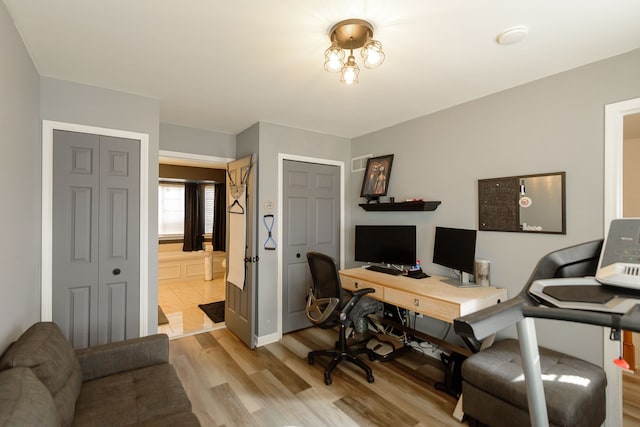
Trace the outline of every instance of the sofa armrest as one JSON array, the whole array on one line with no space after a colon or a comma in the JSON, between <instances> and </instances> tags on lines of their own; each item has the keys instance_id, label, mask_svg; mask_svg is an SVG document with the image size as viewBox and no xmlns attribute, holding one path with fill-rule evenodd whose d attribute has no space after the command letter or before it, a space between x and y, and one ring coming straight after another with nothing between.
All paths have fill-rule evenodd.
<instances>
[{"instance_id":1,"label":"sofa armrest","mask_svg":"<svg viewBox=\"0 0 640 427\"><path fill-rule=\"evenodd\" d=\"M82 368L83 382L115 374L158 364L169 363L169 349L168 336L164 334L156 334L149 336L131 339L114 343L76 350L76 355Z\"/></svg>"}]
</instances>

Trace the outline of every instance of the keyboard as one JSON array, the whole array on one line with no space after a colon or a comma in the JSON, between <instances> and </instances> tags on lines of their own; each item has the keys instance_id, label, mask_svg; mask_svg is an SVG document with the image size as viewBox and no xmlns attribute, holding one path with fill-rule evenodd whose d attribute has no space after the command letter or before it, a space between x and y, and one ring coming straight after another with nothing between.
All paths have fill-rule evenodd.
<instances>
[{"instance_id":1,"label":"keyboard","mask_svg":"<svg viewBox=\"0 0 640 427\"><path fill-rule=\"evenodd\" d=\"M400 275L404 273L402 272L404 271L393 268L389 268L375 265L371 265L371 266L366 267L366 269L371 271L392 275Z\"/></svg>"}]
</instances>

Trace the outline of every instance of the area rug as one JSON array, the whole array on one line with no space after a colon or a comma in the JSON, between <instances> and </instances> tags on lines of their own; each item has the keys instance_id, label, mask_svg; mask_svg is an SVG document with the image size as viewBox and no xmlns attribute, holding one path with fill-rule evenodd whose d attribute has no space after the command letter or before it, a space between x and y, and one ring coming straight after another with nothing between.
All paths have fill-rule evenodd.
<instances>
[{"instance_id":1,"label":"area rug","mask_svg":"<svg viewBox=\"0 0 640 427\"><path fill-rule=\"evenodd\" d=\"M225 302L223 301L216 302L205 304L200 304L199 307L214 323L219 323L224 321Z\"/></svg>"},{"instance_id":2,"label":"area rug","mask_svg":"<svg viewBox=\"0 0 640 427\"><path fill-rule=\"evenodd\" d=\"M162 325L170 323L169 322L166 316L160 306L158 304L158 325Z\"/></svg>"}]
</instances>

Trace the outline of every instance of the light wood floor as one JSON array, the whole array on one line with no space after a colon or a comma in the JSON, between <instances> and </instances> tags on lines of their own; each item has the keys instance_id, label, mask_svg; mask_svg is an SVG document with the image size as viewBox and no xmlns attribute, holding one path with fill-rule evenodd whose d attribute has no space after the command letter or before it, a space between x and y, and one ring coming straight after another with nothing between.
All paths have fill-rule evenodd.
<instances>
[{"instance_id":1,"label":"light wood floor","mask_svg":"<svg viewBox=\"0 0 640 427\"><path fill-rule=\"evenodd\" d=\"M197 305L225 300L225 280L221 277L208 282L202 277L196 277L178 281L174 280L168 281L160 281L158 287L158 302L170 324L159 325L158 332L165 333L171 338L212 330L222 325L213 323Z\"/></svg>"},{"instance_id":2,"label":"light wood floor","mask_svg":"<svg viewBox=\"0 0 640 427\"><path fill-rule=\"evenodd\" d=\"M347 364L341 365L333 376L334 383L327 387L323 381L324 360L320 358L314 367L306 363L306 354L310 349L331 348L336 333L313 328L284 336L283 341L251 352L220 324L214 324L199 308L197 304L225 300L225 282L223 278L207 281L200 277L178 282L159 283L158 300L170 323L159 326L158 331L171 337L171 357L191 397L195 411L204 426L274 425L391 425L386 421L393 419L393 425L463 426L451 416L455 403L454 398L434 389L434 384L444 377L438 360L415 353L390 363L371 362L376 381L370 386L360 371ZM640 427L640 372L623 374L623 427ZM376 407L390 408L379 415ZM289 402L296 411L287 411Z\"/></svg>"},{"instance_id":3,"label":"light wood floor","mask_svg":"<svg viewBox=\"0 0 640 427\"><path fill-rule=\"evenodd\" d=\"M459 422L451 416L456 402L453 397L435 389L435 383L442 380L444 376L439 360L412 352L391 362L369 362L375 377L374 384L368 384L362 371L348 363L342 362L332 375L333 385L324 385L323 372L327 358L318 358L313 366L308 365L306 355L310 349L331 348L337 336L335 331L310 328L284 336L281 341L251 351L226 329L172 340L170 344L171 361L176 368L192 403L194 412L204 426L457 426L468 424Z\"/></svg>"},{"instance_id":4,"label":"light wood floor","mask_svg":"<svg viewBox=\"0 0 640 427\"><path fill-rule=\"evenodd\" d=\"M337 332L311 328L286 335L280 342L251 351L225 328L177 339L170 340L170 357L192 402L193 410L204 426L467 426L467 421L460 423L451 416L455 406L455 398L435 389L435 383L442 380L444 376L441 365L437 360L414 352L390 362L369 362L375 377L374 384L368 384L362 372L348 363L341 363L332 376L333 384L327 387L322 379L326 359L318 358L314 367L307 364L306 354L310 349L332 348ZM640 375L625 373L623 384L624 416L623 427L640 427Z\"/></svg>"}]
</instances>

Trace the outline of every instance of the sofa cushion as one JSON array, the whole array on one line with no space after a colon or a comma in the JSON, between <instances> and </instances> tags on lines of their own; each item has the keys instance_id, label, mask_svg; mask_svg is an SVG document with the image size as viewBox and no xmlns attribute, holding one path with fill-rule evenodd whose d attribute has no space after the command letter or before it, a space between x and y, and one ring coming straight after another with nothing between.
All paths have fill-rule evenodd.
<instances>
[{"instance_id":1,"label":"sofa cushion","mask_svg":"<svg viewBox=\"0 0 640 427\"><path fill-rule=\"evenodd\" d=\"M156 419L161 419L178 413L191 411L191 405L174 368L169 364L161 364L83 382L81 392L76 407L74 425L95 425L97 419L101 425L120 426L144 424Z\"/></svg>"},{"instance_id":2,"label":"sofa cushion","mask_svg":"<svg viewBox=\"0 0 640 427\"><path fill-rule=\"evenodd\" d=\"M80 365L70 344L66 339L57 325L51 322L39 322L30 327L19 339L10 346L0 360L0 370L17 367L31 368L36 377L46 386L52 396L59 414L61 426L70 426L73 418L75 404L79 394L82 378Z\"/></svg>"},{"instance_id":3,"label":"sofa cushion","mask_svg":"<svg viewBox=\"0 0 640 427\"><path fill-rule=\"evenodd\" d=\"M0 426L59 426L59 416L53 399L46 387L38 379L29 368L14 368L0 372Z\"/></svg>"}]
</instances>

